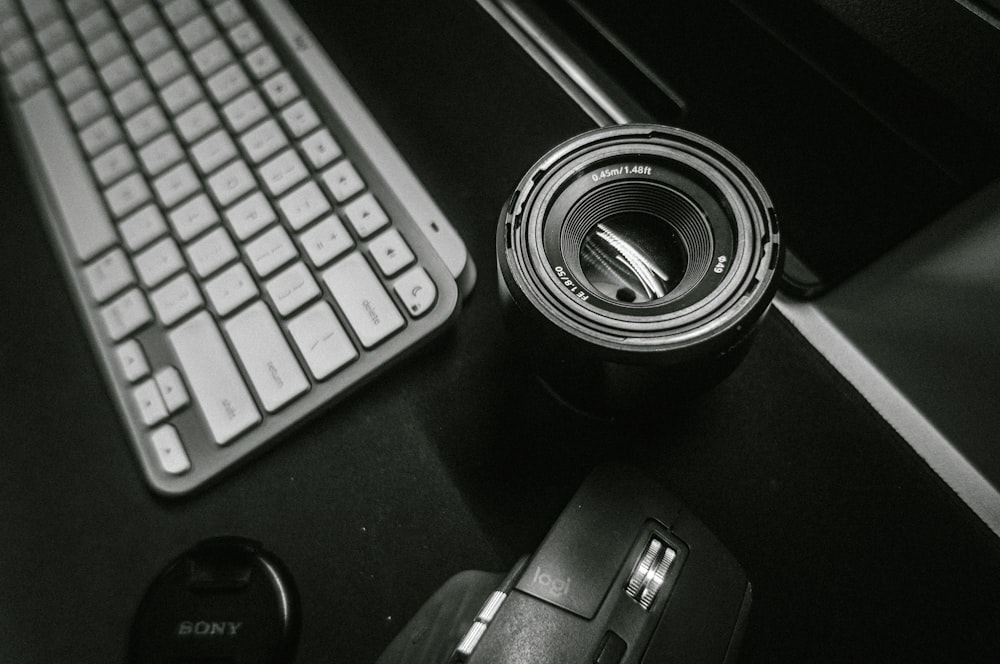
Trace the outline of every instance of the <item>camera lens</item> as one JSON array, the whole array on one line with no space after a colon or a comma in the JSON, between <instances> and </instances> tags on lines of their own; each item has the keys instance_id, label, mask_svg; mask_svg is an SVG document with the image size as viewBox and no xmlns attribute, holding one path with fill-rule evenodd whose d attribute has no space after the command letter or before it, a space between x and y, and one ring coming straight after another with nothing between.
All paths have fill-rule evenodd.
<instances>
[{"instance_id":1,"label":"camera lens","mask_svg":"<svg viewBox=\"0 0 1000 664\"><path fill-rule=\"evenodd\" d=\"M694 394L730 372L742 355L754 326L772 299L781 262L779 234L770 199L756 178L735 156L711 141L686 131L655 125L625 125L599 129L574 138L550 151L525 174L501 215L497 243L502 298L517 341L544 379L559 394L575 404L602 411L631 410L657 400Z\"/></svg>"}]
</instances>

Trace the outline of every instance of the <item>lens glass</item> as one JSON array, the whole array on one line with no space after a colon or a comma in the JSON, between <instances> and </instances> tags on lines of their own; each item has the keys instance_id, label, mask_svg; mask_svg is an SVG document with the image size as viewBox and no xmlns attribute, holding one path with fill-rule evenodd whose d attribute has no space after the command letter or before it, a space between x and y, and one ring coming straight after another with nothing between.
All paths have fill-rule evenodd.
<instances>
[{"instance_id":1,"label":"lens glass","mask_svg":"<svg viewBox=\"0 0 1000 664\"><path fill-rule=\"evenodd\" d=\"M688 255L683 241L672 225L656 215L637 211L613 214L593 226L586 234L580 247L580 267L593 288L611 300L627 304L641 304L663 298L679 284L687 269Z\"/></svg>"}]
</instances>

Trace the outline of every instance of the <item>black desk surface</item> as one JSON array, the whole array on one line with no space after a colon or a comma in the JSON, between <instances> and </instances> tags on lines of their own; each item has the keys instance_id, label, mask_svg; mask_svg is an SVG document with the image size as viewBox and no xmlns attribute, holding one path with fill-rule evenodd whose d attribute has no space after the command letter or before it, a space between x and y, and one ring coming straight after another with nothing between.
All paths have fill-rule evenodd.
<instances>
[{"instance_id":1,"label":"black desk surface","mask_svg":"<svg viewBox=\"0 0 1000 664\"><path fill-rule=\"evenodd\" d=\"M301 8L342 68L461 232L480 269L478 285L453 331L421 355L323 416L227 480L192 498L166 502L146 491L82 333L17 164L3 159L0 324L0 662L121 662L131 617L147 584L164 563L200 538L229 532L260 540L288 563L301 589L304 617L299 662L371 662L426 598L451 575L466 568L502 571L537 544L588 470L604 458L639 464L681 498L732 550L754 582L754 603L741 662L998 661L1000 651L1000 548L989 533L835 371L774 311L764 323L751 354L733 376L697 404L657 422L598 422L584 419L554 402L516 362L498 316L492 238L500 205L522 172L549 146L589 126L588 121L472 3L449 0L430 9L401 1L390 11L367 3L339 3L336 9ZM0 154L12 154L10 135L3 131Z\"/></svg>"}]
</instances>

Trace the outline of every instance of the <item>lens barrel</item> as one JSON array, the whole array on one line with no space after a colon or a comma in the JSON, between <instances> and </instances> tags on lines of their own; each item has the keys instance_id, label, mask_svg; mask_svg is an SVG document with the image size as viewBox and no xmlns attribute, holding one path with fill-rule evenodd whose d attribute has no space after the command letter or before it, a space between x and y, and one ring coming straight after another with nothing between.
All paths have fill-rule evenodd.
<instances>
[{"instance_id":1,"label":"lens barrel","mask_svg":"<svg viewBox=\"0 0 1000 664\"><path fill-rule=\"evenodd\" d=\"M546 154L524 176L501 214L497 238L501 299L516 342L546 383L571 404L600 414L657 408L701 392L729 373L743 356L753 330L773 298L782 261L780 235L771 200L753 173L728 150L696 134L666 126L637 124L602 128L574 137Z\"/></svg>"}]
</instances>

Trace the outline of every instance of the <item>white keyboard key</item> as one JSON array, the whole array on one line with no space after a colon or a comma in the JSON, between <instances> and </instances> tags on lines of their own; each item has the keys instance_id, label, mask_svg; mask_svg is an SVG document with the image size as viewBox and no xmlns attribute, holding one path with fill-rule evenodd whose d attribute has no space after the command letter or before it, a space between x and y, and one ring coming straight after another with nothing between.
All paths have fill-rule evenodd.
<instances>
[{"instance_id":1,"label":"white keyboard key","mask_svg":"<svg viewBox=\"0 0 1000 664\"><path fill-rule=\"evenodd\" d=\"M165 237L134 257L134 265L143 284L149 288L157 286L167 278L184 267L184 261L174 240L169 237Z\"/></svg>"},{"instance_id":2,"label":"white keyboard key","mask_svg":"<svg viewBox=\"0 0 1000 664\"><path fill-rule=\"evenodd\" d=\"M29 29L17 12L16 6L12 0L0 0L4 6L0 13L0 39L4 43L8 43L16 39L26 36Z\"/></svg>"},{"instance_id":3,"label":"white keyboard key","mask_svg":"<svg viewBox=\"0 0 1000 664\"><path fill-rule=\"evenodd\" d=\"M415 261L415 256L397 229L391 228L369 241L368 248L370 253L383 275L389 277L395 275Z\"/></svg>"},{"instance_id":4,"label":"white keyboard key","mask_svg":"<svg viewBox=\"0 0 1000 664\"><path fill-rule=\"evenodd\" d=\"M161 469L165 472L172 475L179 475L185 473L192 467L176 429L168 424L154 430L150 435L150 441Z\"/></svg>"},{"instance_id":5,"label":"white keyboard key","mask_svg":"<svg viewBox=\"0 0 1000 664\"><path fill-rule=\"evenodd\" d=\"M340 161L325 171L322 176L323 181L337 202L342 203L356 194L364 190L365 184L363 180L351 163L346 159Z\"/></svg>"},{"instance_id":6,"label":"white keyboard key","mask_svg":"<svg viewBox=\"0 0 1000 664\"><path fill-rule=\"evenodd\" d=\"M246 19L246 13L241 3L237 0L224 0L215 6L213 10L218 20L224 27L229 28Z\"/></svg>"},{"instance_id":7,"label":"white keyboard key","mask_svg":"<svg viewBox=\"0 0 1000 664\"><path fill-rule=\"evenodd\" d=\"M219 227L208 233L203 237L186 248L186 252L196 274L202 278L208 277L222 267L238 257L238 252L229 236L223 228Z\"/></svg>"},{"instance_id":8,"label":"white keyboard key","mask_svg":"<svg viewBox=\"0 0 1000 664\"><path fill-rule=\"evenodd\" d=\"M67 0L66 6L71 15L78 20L82 19L93 11L99 8L101 4L99 0Z\"/></svg>"},{"instance_id":9,"label":"white keyboard key","mask_svg":"<svg viewBox=\"0 0 1000 664\"><path fill-rule=\"evenodd\" d=\"M88 52L98 67L102 67L118 57L127 53L127 46L121 36L118 32L108 32L88 46Z\"/></svg>"},{"instance_id":10,"label":"white keyboard key","mask_svg":"<svg viewBox=\"0 0 1000 664\"><path fill-rule=\"evenodd\" d=\"M411 315L416 318L421 316L431 310L436 300L437 294L436 286L423 268L417 266L399 278L394 285L394 289Z\"/></svg>"},{"instance_id":11,"label":"white keyboard key","mask_svg":"<svg viewBox=\"0 0 1000 664\"><path fill-rule=\"evenodd\" d=\"M240 133L268 115L268 110L264 102L257 92L249 91L238 97L223 107L223 113L227 122L234 132Z\"/></svg>"},{"instance_id":12,"label":"white keyboard key","mask_svg":"<svg viewBox=\"0 0 1000 664\"><path fill-rule=\"evenodd\" d=\"M171 133L165 133L146 145L138 151L140 161L148 174L155 177L184 157L184 152L175 136Z\"/></svg>"},{"instance_id":13,"label":"white keyboard key","mask_svg":"<svg viewBox=\"0 0 1000 664\"><path fill-rule=\"evenodd\" d=\"M124 143L119 143L92 160L92 166L99 183L103 186L107 186L126 174L136 169L137 165L132 152Z\"/></svg>"},{"instance_id":14,"label":"white keyboard key","mask_svg":"<svg viewBox=\"0 0 1000 664\"><path fill-rule=\"evenodd\" d=\"M68 22L64 18L59 18L44 28L38 31L36 36L41 49L46 53L51 53L63 44L75 38L73 31Z\"/></svg>"},{"instance_id":15,"label":"white keyboard key","mask_svg":"<svg viewBox=\"0 0 1000 664\"><path fill-rule=\"evenodd\" d=\"M92 157L96 156L121 139L121 132L118 123L111 116L104 116L84 129L80 134L80 140L88 156Z\"/></svg>"},{"instance_id":16,"label":"white keyboard key","mask_svg":"<svg viewBox=\"0 0 1000 664\"><path fill-rule=\"evenodd\" d=\"M237 263L205 283L205 291L215 311L221 316L226 316L243 304L253 299L259 294L254 281L247 269L242 263Z\"/></svg>"},{"instance_id":17,"label":"white keyboard key","mask_svg":"<svg viewBox=\"0 0 1000 664\"><path fill-rule=\"evenodd\" d=\"M276 108L280 108L299 97L300 92L298 87L287 71L280 71L265 81L263 85L264 91L271 104Z\"/></svg>"},{"instance_id":18,"label":"white keyboard key","mask_svg":"<svg viewBox=\"0 0 1000 664\"><path fill-rule=\"evenodd\" d=\"M140 416L144 424L151 427L167 418L169 414L154 380L149 379L133 388L132 393L134 401L139 411Z\"/></svg>"},{"instance_id":19,"label":"white keyboard key","mask_svg":"<svg viewBox=\"0 0 1000 664\"><path fill-rule=\"evenodd\" d=\"M279 196L296 184L308 176L308 172L301 160L293 149L288 149L259 167L258 171L268 191L274 196Z\"/></svg>"},{"instance_id":20,"label":"white keyboard key","mask_svg":"<svg viewBox=\"0 0 1000 664\"><path fill-rule=\"evenodd\" d=\"M247 239L278 219L276 214L265 196L261 192L256 192L234 205L225 212L225 216L232 230L241 241Z\"/></svg>"},{"instance_id":21,"label":"white keyboard key","mask_svg":"<svg viewBox=\"0 0 1000 664\"><path fill-rule=\"evenodd\" d=\"M58 78L57 83L57 87L64 100L69 103L86 92L97 87L97 80L93 72L89 66L77 66Z\"/></svg>"},{"instance_id":22,"label":"white keyboard key","mask_svg":"<svg viewBox=\"0 0 1000 664\"><path fill-rule=\"evenodd\" d=\"M327 302L320 301L289 322L288 328L298 349L305 360L312 375L318 380L323 380L358 357L358 353L352 344L347 334Z\"/></svg>"},{"instance_id":23,"label":"white keyboard key","mask_svg":"<svg viewBox=\"0 0 1000 664\"><path fill-rule=\"evenodd\" d=\"M161 23L152 5L144 3L126 13L121 19L122 25L128 35L134 40Z\"/></svg>"},{"instance_id":24,"label":"white keyboard key","mask_svg":"<svg viewBox=\"0 0 1000 664\"><path fill-rule=\"evenodd\" d=\"M24 10L31 24L37 29L43 26L55 18L59 15L59 7L55 0L34 0L31 2L25 2L23 5Z\"/></svg>"},{"instance_id":25,"label":"white keyboard key","mask_svg":"<svg viewBox=\"0 0 1000 664\"><path fill-rule=\"evenodd\" d=\"M336 215L331 215L299 235L299 239L313 265L318 268L322 267L341 254L353 247L353 240L341 221Z\"/></svg>"},{"instance_id":26,"label":"white keyboard key","mask_svg":"<svg viewBox=\"0 0 1000 664\"><path fill-rule=\"evenodd\" d=\"M314 278L303 263L297 262L267 282L266 289L280 315L287 316L320 295L320 290Z\"/></svg>"},{"instance_id":27,"label":"white keyboard key","mask_svg":"<svg viewBox=\"0 0 1000 664\"><path fill-rule=\"evenodd\" d=\"M212 76L207 82L207 86L212 97L218 104L223 104L248 88L250 83L240 64L232 64L225 67Z\"/></svg>"},{"instance_id":28,"label":"white keyboard key","mask_svg":"<svg viewBox=\"0 0 1000 664\"><path fill-rule=\"evenodd\" d=\"M116 233L99 194L94 188L85 163L76 145L74 134L52 90L46 89L34 95L21 104L26 138L30 139L40 157L40 168L50 184L50 199L71 242L77 258L88 260L116 243Z\"/></svg>"},{"instance_id":29,"label":"white keyboard key","mask_svg":"<svg viewBox=\"0 0 1000 664\"><path fill-rule=\"evenodd\" d=\"M185 272L179 275L156 290L152 292L150 298L158 317L163 325L170 326L191 312L203 306L204 303L200 292L191 275Z\"/></svg>"},{"instance_id":30,"label":"white keyboard key","mask_svg":"<svg viewBox=\"0 0 1000 664\"><path fill-rule=\"evenodd\" d=\"M98 302L103 302L126 287L135 283L135 277L128 260L121 248L114 248L109 252L86 266L83 271L92 296Z\"/></svg>"},{"instance_id":31,"label":"white keyboard key","mask_svg":"<svg viewBox=\"0 0 1000 664\"><path fill-rule=\"evenodd\" d=\"M223 130L217 130L192 146L191 153L196 165L202 174L208 174L224 164L237 155L236 147L229 135Z\"/></svg>"},{"instance_id":32,"label":"white keyboard key","mask_svg":"<svg viewBox=\"0 0 1000 664\"><path fill-rule=\"evenodd\" d=\"M388 223L388 217L374 196L370 193L366 193L344 207L344 214L355 230L362 238L368 237L385 227Z\"/></svg>"},{"instance_id":33,"label":"white keyboard key","mask_svg":"<svg viewBox=\"0 0 1000 664\"><path fill-rule=\"evenodd\" d=\"M109 207L115 217L121 218L151 199L151 194L144 178L137 173L133 173L105 190L105 197Z\"/></svg>"},{"instance_id":34,"label":"white keyboard key","mask_svg":"<svg viewBox=\"0 0 1000 664\"><path fill-rule=\"evenodd\" d=\"M130 335L153 320L152 313L144 296L139 289L133 288L100 309L100 313L104 323L106 330L113 341L119 341Z\"/></svg>"},{"instance_id":35,"label":"white keyboard key","mask_svg":"<svg viewBox=\"0 0 1000 664\"><path fill-rule=\"evenodd\" d=\"M136 3L148 1L146 0L107 0L106 4L109 4L119 17L131 9Z\"/></svg>"},{"instance_id":36,"label":"white keyboard key","mask_svg":"<svg viewBox=\"0 0 1000 664\"><path fill-rule=\"evenodd\" d=\"M219 219L217 211L205 194L200 194L169 213L169 220L177 235L181 240L186 242L217 223Z\"/></svg>"},{"instance_id":37,"label":"white keyboard key","mask_svg":"<svg viewBox=\"0 0 1000 664\"><path fill-rule=\"evenodd\" d=\"M150 88L144 80L140 79L131 82L113 94L112 99L112 104L120 115L127 118L140 109L144 107L153 101L153 97Z\"/></svg>"},{"instance_id":38,"label":"white keyboard key","mask_svg":"<svg viewBox=\"0 0 1000 664\"><path fill-rule=\"evenodd\" d=\"M46 60L55 77L61 77L86 61L86 55L80 46L75 42L68 42L46 56Z\"/></svg>"},{"instance_id":39,"label":"white keyboard key","mask_svg":"<svg viewBox=\"0 0 1000 664\"><path fill-rule=\"evenodd\" d=\"M119 17L131 9L136 3L148 1L146 0L106 0L106 4L109 4Z\"/></svg>"},{"instance_id":40,"label":"white keyboard key","mask_svg":"<svg viewBox=\"0 0 1000 664\"><path fill-rule=\"evenodd\" d=\"M172 49L165 52L148 62L146 69L151 79L156 87L161 88L173 80L185 73L187 69L185 61L183 57L176 49Z\"/></svg>"},{"instance_id":41,"label":"white keyboard key","mask_svg":"<svg viewBox=\"0 0 1000 664\"><path fill-rule=\"evenodd\" d=\"M172 0L163 4L163 11L169 23L176 29L178 29L196 16L201 13L201 9L196 0Z\"/></svg>"},{"instance_id":42,"label":"white keyboard key","mask_svg":"<svg viewBox=\"0 0 1000 664\"><path fill-rule=\"evenodd\" d=\"M91 13L78 21L77 27L85 42L92 42L109 30L114 26L114 20L106 9L102 8Z\"/></svg>"},{"instance_id":43,"label":"white keyboard key","mask_svg":"<svg viewBox=\"0 0 1000 664\"><path fill-rule=\"evenodd\" d=\"M32 29L29 27L18 13L16 6L9 0L1 0L0 5L0 39L2 44L10 44L17 40L28 37Z\"/></svg>"},{"instance_id":44,"label":"white keyboard key","mask_svg":"<svg viewBox=\"0 0 1000 664\"><path fill-rule=\"evenodd\" d=\"M118 16L120 16L132 8L133 5L139 2L144 2L147 0L106 0L105 4L109 4Z\"/></svg>"},{"instance_id":45,"label":"white keyboard key","mask_svg":"<svg viewBox=\"0 0 1000 664\"><path fill-rule=\"evenodd\" d=\"M182 378L176 368L168 366L155 371L154 379L168 411L172 414L189 405L189 397Z\"/></svg>"},{"instance_id":46,"label":"white keyboard key","mask_svg":"<svg viewBox=\"0 0 1000 664\"><path fill-rule=\"evenodd\" d=\"M298 138L319 126L320 120L314 109L308 101L302 99L292 104L283 111L281 113L282 120L293 137Z\"/></svg>"},{"instance_id":47,"label":"white keyboard key","mask_svg":"<svg viewBox=\"0 0 1000 664\"><path fill-rule=\"evenodd\" d=\"M37 59L38 55L31 39L27 37L23 37L9 45L5 44L0 47L0 62L7 71L13 71L33 60Z\"/></svg>"},{"instance_id":48,"label":"white keyboard key","mask_svg":"<svg viewBox=\"0 0 1000 664\"><path fill-rule=\"evenodd\" d=\"M153 187L162 206L166 209L171 208L200 189L200 181L190 164L186 162L182 162L164 173L153 182Z\"/></svg>"},{"instance_id":49,"label":"white keyboard key","mask_svg":"<svg viewBox=\"0 0 1000 664\"><path fill-rule=\"evenodd\" d=\"M167 336L183 371L195 400L211 431L216 444L224 444L261 421L261 417L247 388L214 321L209 313L202 311L169 332Z\"/></svg>"},{"instance_id":50,"label":"white keyboard key","mask_svg":"<svg viewBox=\"0 0 1000 664\"><path fill-rule=\"evenodd\" d=\"M154 104L147 107L126 120L125 129L132 143L137 147L144 145L155 137L167 130L168 122L160 107Z\"/></svg>"},{"instance_id":51,"label":"white keyboard key","mask_svg":"<svg viewBox=\"0 0 1000 664\"><path fill-rule=\"evenodd\" d=\"M8 77L8 82L12 90L15 99L27 99L49 84L47 75L40 61L34 61L22 67Z\"/></svg>"},{"instance_id":52,"label":"white keyboard key","mask_svg":"<svg viewBox=\"0 0 1000 664\"><path fill-rule=\"evenodd\" d=\"M218 171L208 179L208 187L221 207L226 207L243 195L256 188L256 181L246 164L241 160L237 160Z\"/></svg>"},{"instance_id":53,"label":"white keyboard key","mask_svg":"<svg viewBox=\"0 0 1000 664\"><path fill-rule=\"evenodd\" d=\"M224 66L233 61L233 55L229 48L221 38L215 38L195 51L192 56L192 61L196 70L204 78L209 76Z\"/></svg>"},{"instance_id":54,"label":"white keyboard key","mask_svg":"<svg viewBox=\"0 0 1000 664\"><path fill-rule=\"evenodd\" d=\"M250 161L255 164L260 162L288 144L287 138L275 120L268 119L241 136L239 140Z\"/></svg>"},{"instance_id":55,"label":"white keyboard key","mask_svg":"<svg viewBox=\"0 0 1000 664\"><path fill-rule=\"evenodd\" d=\"M257 80L261 80L277 70L280 66L280 62L271 47L265 44L257 48L246 56L245 61L252 74Z\"/></svg>"},{"instance_id":56,"label":"white keyboard key","mask_svg":"<svg viewBox=\"0 0 1000 664\"><path fill-rule=\"evenodd\" d=\"M80 97L75 101L69 105L68 110L74 125L78 128L85 127L98 118L106 114L109 110L106 98L100 90L91 90Z\"/></svg>"},{"instance_id":57,"label":"white keyboard key","mask_svg":"<svg viewBox=\"0 0 1000 664\"><path fill-rule=\"evenodd\" d=\"M211 130L216 128L219 124L218 116L207 102L202 101L189 109L176 118L176 126L183 139L188 143L192 143Z\"/></svg>"},{"instance_id":58,"label":"white keyboard key","mask_svg":"<svg viewBox=\"0 0 1000 664\"><path fill-rule=\"evenodd\" d=\"M307 157L314 168L320 169L329 164L342 155L342 151L340 147L332 137L328 129L324 128L317 131L308 137L302 140L300 144Z\"/></svg>"},{"instance_id":59,"label":"white keyboard key","mask_svg":"<svg viewBox=\"0 0 1000 664\"><path fill-rule=\"evenodd\" d=\"M331 207L328 201L316 183L310 180L279 200L278 204L288 224L295 230L299 230L324 214L330 211Z\"/></svg>"},{"instance_id":60,"label":"white keyboard key","mask_svg":"<svg viewBox=\"0 0 1000 664\"><path fill-rule=\"evenodd\" d=\"M322 278L362 344L366 348L371 348L405 326L405 321L381 283L360 253L354 252L323 272Z\"/></svg>"},{"instance_id":61,"label":"white keyboard key","mask_svg":"<svg viewBox=\"0 0 1000 664\"><path fill-rule=\"evenodd\" d=\"M177 31L177 35L179 40L184 46L189 53L193 52L199 47L211 40L217 35L215 28L211 20L206 16L199 16L186 24Z\"/></svg>"},{"instance_id":62,"label":"white keyboard key","mask_svg":"<svg viewBox=\"0 0 1000 664\"><path fill-rule=\"evenodd\" d=\"M185 74L171 83L161 90L160 95L163 102L167 109L172 115L176 115L202 98L202 92L201 87L192 74Z\"/></svg>"},{"instance_id":63,"label":"white keyboard key","mask_svg":"<svg viewBox=\"0 0 1000 664\"><path fill-rule=\"evenodd\" d=\"M125 54L116 58L104 66L100 68L99 73L101 79L106 87L113 92L139 76L139 69L134 59L131 55Z\"/></svg>"},{"instance_id":64,"label":"white keyboard key","mask_svg":"<svg viewBox=\"0 0 1000 664\"><path fill-rule=\"evenodd\" d=\"M297 253L295 247L284 228L279 225L273 227L254 240L247 244L245 250L255 272L262 278L266 277L296 257Z\"/></svg>"},{"instance_id":65,"label":"white keyboard key","mask_svg":"<svg viewBox=\"0 0 1000 664\"><path fill-rule=\"evenodd\" d=\"M251 21L246 21L231 28L228 34L234 46L239 53L247 53L261 43L263 38L257 26Z\"/></svg>"},{"instance_id":66,"label":"white keyboard key","mask_svg":"<svg viewBox=\"0 0 1000 664\"><path fill-rule=\"evenodd\" d=\"M167 232L167 227L162 214L157 206L152 203L143 207L122 221L118 226L120 232L127 247L134 252L140 249Z\"/></svg>"},{"instance_id":67,"label":"white keyboard key","mask_svg":"<svg viewBox=\"0 0 1000 664\"><path fill-rule=\"evenodd\" d=\"M149 374L150 369L144 353L138 341L131 339L120 344L115 348L115 352L119 367L128 382L133 382Z\"/></svg>"},{"instance_id":68,"label":"white keyboard key","mask_svg":"<svg viewBox=\"0 0 1000 664\"><path fill-rule=\"evenodd\" d=\"M265 409L269 412L274 412L309 389L309 383L267 306L262 302L258 301L223 324L241 362Z\"/></svg>"},{"instance_id":69,"label":"white keyboard key","mask_svg":"<svg viewBox=\"0 0 1000 664\"><path fill-rule=\"evenodd\" d=\"M162 26L156 26L135 39L134 43L135 49L142 61L148 65L165 52L172 47L173 43L166 29Z\"/></svg>"}]
</instances>

